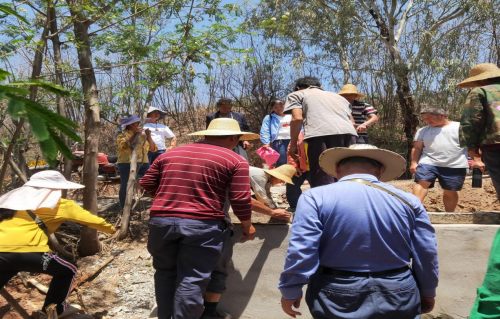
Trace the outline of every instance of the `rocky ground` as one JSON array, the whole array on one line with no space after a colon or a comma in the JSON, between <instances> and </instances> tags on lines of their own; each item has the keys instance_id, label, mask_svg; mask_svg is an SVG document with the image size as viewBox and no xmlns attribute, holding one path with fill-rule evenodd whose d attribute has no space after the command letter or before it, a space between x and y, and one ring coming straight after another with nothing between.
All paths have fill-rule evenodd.
<instances>
[{"instance_id":1,"label":"rocky ground","mask_svg":"<svg viewBox=\"0 0 500 319\"><path fill-rule=\"evenodd\" d=\"M129 238L122 242L101 233L100 238L103 245L103 252L99 255L77 259L79 273L76 281L78 288L69 296L69 302L80 305L82 309L82 314L66 318L73 319L81 319L90 318L101 319L108 318L139 319L148 318L154 305L154 293L152 259L146 248L148 215L147 209L150 204L150 199L146 199L137 207L143 212L134 214L132 218ZM456 211L464 212L487 211L500 211L500 203L495 199L493 187L489 178L484 178L482 189L474 189L470 187L471 181L467 180L460 194L459 206ZM45 296L29 284L25 286L20 277L15 277L5 288L33 318L39 317L34 313L41 308ZM78 243L79 233L79 226L73 223L66 223L58 230L58 238L65 243L69 249L74 249ZM109 206L101 215L110 222L118 224L120 212L118 205L108 206L118 200L114 198L102 198L98 201L101 207ZM443 211L441 200L442 192L439 186L431 190L424 204L429 211ZM15 319L22 318L6 301L0 298L0 319ZM288 207L284 195L285 187L274 187L273 192L274 199L280 207ZM48 287L50 276L38 274L27 274L28 278L33 278ZM258 223L278 223L266 216L254 213L253 222ZM394 181L394 185L407 191L411 191L413 181ZM103 267L105 260L110 262ZM302 186L305 191L309 186ZM92 278L85 279L93 274ZM101 270L94 274L97 269Z\"/></svg>"}]
</instances>

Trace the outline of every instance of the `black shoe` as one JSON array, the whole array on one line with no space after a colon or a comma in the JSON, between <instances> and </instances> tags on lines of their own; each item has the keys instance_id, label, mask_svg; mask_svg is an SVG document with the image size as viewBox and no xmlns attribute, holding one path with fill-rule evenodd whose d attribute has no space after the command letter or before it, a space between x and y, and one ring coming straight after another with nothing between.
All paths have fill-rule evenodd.
<instances>
[{"instance_id":1,"label":"black shoe","mask_svg":"<svg viewBox=\"0 0 500 319\"><path fill-rule=\"evenodd\" d=\"M209 315L203 314L201 318L199 319L231 319L232 317L231 315L223 312L216 311L215 315Z\"/></svg>"}]
</instances>

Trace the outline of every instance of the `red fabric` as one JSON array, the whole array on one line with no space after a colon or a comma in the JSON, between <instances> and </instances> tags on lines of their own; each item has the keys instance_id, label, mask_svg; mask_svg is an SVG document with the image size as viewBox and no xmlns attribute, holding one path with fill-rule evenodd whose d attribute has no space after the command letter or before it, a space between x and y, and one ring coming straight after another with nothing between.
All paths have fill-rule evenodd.
<instances>
[{"instance_id":1,"label":"red fabric","mask_svg":"<svg viewBox=\"0 0 500 319\"><path fill-rule=\"evenodd\" d=\"M141 187L154 197L153 203L150 212L150 216L161 216L178 217L194 219L225 219L223 209L227 192L235 215L242 221L249 220L251 216L251 198L249 172L249 164L245 159L232 151L220 146L204 142L199 142L185 145L175 148L159 156L140 181Z\"/></svg>"},{"instance_id":2,"label":"red fabric","mask_svg":"<svg viewBox=\"0 0 500 319\"><path fill-rule=\"evenodd\" d=\"M307 171L307 165L306 160L307 156L305 151L304 142L305 131L301 131L298 137L297 146L299 158L299 162L297 163L288 153L288 151L290 147L290 145L288 146L287 153L287 161L289 165L292 165L297 168L298 167L303 172Z\"/></svg>"}]
</instances>

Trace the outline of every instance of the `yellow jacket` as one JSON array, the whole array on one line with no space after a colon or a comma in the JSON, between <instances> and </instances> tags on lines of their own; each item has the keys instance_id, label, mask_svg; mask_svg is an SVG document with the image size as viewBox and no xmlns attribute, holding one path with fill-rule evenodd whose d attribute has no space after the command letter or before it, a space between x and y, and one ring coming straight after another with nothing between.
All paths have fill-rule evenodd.
<instances>
[{"instance_id":1,"label":"yellow jacket","mask_svg":"<svg viewBox=\"0 0 500 319\"><path fill-rule=\"evenodd\" d=\"M117 136L118 152L117 157L118 155L117 163L130 163L131 150L129 147L127 142L131 137L134 133L130 130L126 129L122 132L125 134L119 133ZM141 143L137 149L137 163L148 163L149 161L148 157L149 145L145 134L141 134ZM155 144L155 153L158 149Z\"/></svg>"},{"instance_id":2,"label":"yellow jacket","mask_svg":"<svg viewBox=\"0 0 500 319\"><path fill-rule=\"evenodd\" d=\"M13 218L0 222L0 252L49 252L51 251L48 245L48 238L26 211L17 211ZM70 221L82 224L106 233L112 233L116 230L112 225L107 223L103 218L98 217L83 209L72 200L60 199L58 204L54 209L44 208L33 211L45 224L50 234L54 233L59 226L65 221Z\"/></svg>"}]
</instances>

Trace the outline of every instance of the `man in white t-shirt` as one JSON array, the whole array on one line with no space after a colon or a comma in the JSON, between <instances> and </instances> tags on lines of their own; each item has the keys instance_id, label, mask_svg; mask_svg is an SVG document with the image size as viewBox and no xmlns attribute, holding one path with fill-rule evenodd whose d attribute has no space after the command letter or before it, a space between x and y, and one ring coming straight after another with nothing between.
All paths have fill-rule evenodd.
<instances>
[{"instance_id":1,"label":"man in white t-shirt","mask_svg":"<svg viewBox=\"0 0 500 319\"><path fill-rule=\"evenodd\" d=\"M415 176L415 180L416 184L413 189L413 194L423 201L427 194L428 188L432 188L436 179L437 178L443 190L443 203L447 212L453 212L458 202L458 193L462 188L465 178L468 165L466 149L460 147L459 137L460 123L447 120L443 109L434 107L426 107L421 111L422 119L428 125L418 130L415 136L414 143L412 150L412 159L410 170Z\"/></svg>"},{"instance_id":2,"label":"man in white t-shirt","mask_svg":"<svg viewBox=\"0 0 500 319\"><path fill-rule=\"evenodd\" d=\"M151 164L155 161L157 157L164 153L166 151L176 147L176 137L169 127L163 124L159 124L158 121L164 112L154 107L150 107L148 110L148 115L144 129L148 128L151 132L151 136L156 145L158 149L156 152L148 152L149 163ZM170 145L167 149L166 144L166 139L170 140Z\"/></svg>"}]
</instances>

